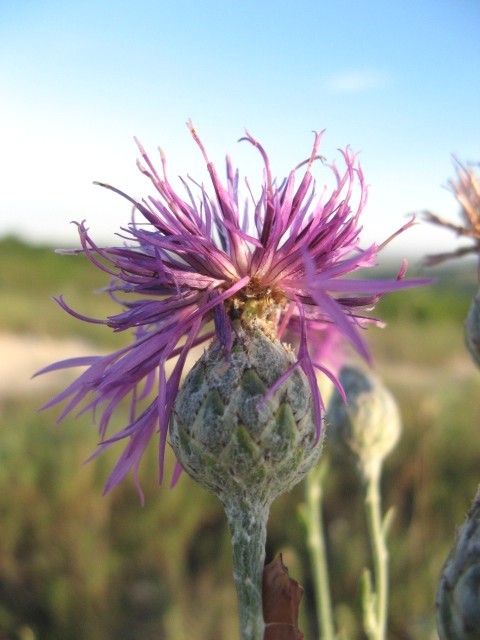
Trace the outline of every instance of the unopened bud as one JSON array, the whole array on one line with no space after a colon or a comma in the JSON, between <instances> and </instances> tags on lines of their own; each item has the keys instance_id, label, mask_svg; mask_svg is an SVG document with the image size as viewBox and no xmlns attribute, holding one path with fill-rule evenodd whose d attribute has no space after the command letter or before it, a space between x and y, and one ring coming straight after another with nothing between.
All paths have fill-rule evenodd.
<instances>
[{"instance_id":1,"label":"unopened bud","mask_svg":"<svg viewBox=\"0 0 480 640\"><path fill-rule=\"evenodd\" d=\"M347 398L347 404L337 390L333 393L328 410L328 418L330 429L330 439L337 452L353 457L364 480L380 469L384 459L396 445L401 431L401 423L397 403L392 395L376 377L352 366L345 366L341 371L339 379Z\"/></svg>"},{"instance_id":2,"label":"unopened bud","mask_svg":"<svg viewBox=\"0 0 480 640\"><path fill-rule=\"evenodd\" d=\"M480 367L480 288L471 304L471 305L465 321L465 341L468 349L475 363Z\"/></svg>"},{"instance_id":3,"label":"unopened bud","mask_svg":"<svg viewBox=\"0 0 480 640\"><path fill-rule=\"evenodd\" d=\"M436 621L440 640L480 640L480 491L478 490L474 503L465 523L458 533L456 541L442 570L436 597Z\"/></svg>"},{"instance_id":4,"label":"unopened bud","mask_svg":"<svg viewBox=\"0 0 480 640\"><path fill-rule=\"evenodd\" d=\"M249 496L268 504L279 494L292 488L318 460L321 452L321 442L315 444L316 434L310 386L304 374L297 368L273 394L264 400L266 392L294 363L294 355L280 342L265 333L260 323L240 324L230 353L226 356L224 348L215 340L188 374L176 400L170 427L171 442L178 459L186 471L198 482L218 496L224 503Z\"/></svg>"}]
</instances>

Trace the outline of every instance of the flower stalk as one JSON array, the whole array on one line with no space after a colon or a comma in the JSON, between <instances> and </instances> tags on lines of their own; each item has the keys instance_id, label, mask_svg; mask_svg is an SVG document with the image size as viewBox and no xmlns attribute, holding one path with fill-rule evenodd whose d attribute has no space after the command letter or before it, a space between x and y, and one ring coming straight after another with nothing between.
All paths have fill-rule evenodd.
<instances>
[{"instance_id":1,"label":"flower stalk","mask_svg":"<svg viewBox=\"0 0 480 640\"><path fill-rule=\"evenodd\" d=\"M381 466L374 467L366 482L365 493L365 503L367 524L372 553L375 592L372 592L371 587L366 589L364 597L364 626L369 640L385 640L388 603L388 571L389 556L386 541L385 520L382 524L380 482Z\"/></svg>"},{"instance_id":2,"label":"flower stalk","mask_svg":"<svg viewBox=\"0 0 480 640\"><path fill-rule=\"evenodd\" d=\"M335 631L330 590L327 554L322 514L323 492L323 481L328 471L328 464L324 459L306 476L305 485L306 502L301 512L307 533L307 545L310 558L314 583L317 614L321 640L335 640Z\"/></svg>"},{"instance_id":3,"label":"flower stalk","mask_svg":"<svg viewBox=\"0 0 480 640\"><path fill-rule=\"evenodd\" d=\"M264 628L262 597L262 579L265 556L265 548L269 510L270 506L251 499L236 501L224 505L231 536L233 564L233 575L237 592L240 628L241 640L263 640Z\"/></svg>"}]
</instances>

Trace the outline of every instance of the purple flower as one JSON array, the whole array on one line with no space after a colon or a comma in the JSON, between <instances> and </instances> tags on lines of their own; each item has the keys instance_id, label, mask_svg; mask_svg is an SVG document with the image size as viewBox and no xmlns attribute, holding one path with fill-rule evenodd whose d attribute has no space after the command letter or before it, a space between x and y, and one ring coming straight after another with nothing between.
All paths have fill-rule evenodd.
<instances>
[{"instance_id":1,"label":"purple flower","mask_svg":"<svg viewBox=\"0 0 480 640\"><path fill-rule=\"evenodd\" d=\"M124 309L104 320L82 317L70 308L61 297L56 302L69 313L85 321L106 324L115 331L134 330L133 343L109 355L69 359L44 368L40 373L73 367L87 367L83 373L45 407L67 401L59 421L76 409L96 411L101 442L94 456L123 439L127 444L104 489L108 492L132 470L135 478L145 447L159 433L159 473L161 482L169 420L189 351L196 346L219 339L228 358L235 330L234 319L249 314L265 319L279 338L297 339L296 363L271 387L269 395L299 366L305 373L312 390L318 434L321 430L323 406L316 380L317 370L339 383L323 361L319 341L327 328L332 326L368 360L368 351L359 329L369 322L378 322L365 315L383 294L425 281L405 282L403 265L396 280L350 279L342 277L375 265L378 252L385 244L359 248L360 216L368 193L354 153L348 147L343 153L344 171L330 165L336 184L331 194L326 187L316 194L312 170L322 134L316 134L309 160L295 168L280 185L272 180L269 160L262 146L248 134L243 138L259 150L265 164L263 185L257 198L247 183L248 200L242 203L239 193L239 177L227 157L226 182L222 183L192 125L190 130L206 161L214 193L191 179L182 180L184 192L182 197L175 191L166 174L166 162L162 153L160 174L138 142L144 164L137 165L150 180L157 194L139 202L111 186L103 185L128 199L144 220L135 220L123 231L128 242L118 247L98 247L83 223L78 226L82 250L93 263L112 277L108 290ZM107 428L116 409L127 398L131 406L128 422L115 434L107 437ZM168 361L175 363L167 375Z\"/></svg>"}]
</instances>

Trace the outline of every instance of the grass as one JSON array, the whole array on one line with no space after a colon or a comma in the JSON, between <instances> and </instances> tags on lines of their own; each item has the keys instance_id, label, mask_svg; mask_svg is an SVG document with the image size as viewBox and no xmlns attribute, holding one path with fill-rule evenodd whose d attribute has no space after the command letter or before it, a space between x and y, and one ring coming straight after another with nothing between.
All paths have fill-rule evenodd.
<instances>
[{"instance_id":1,"label":"grass","mask_svg":"<svg viewBox=\"0 0 480 640\"><path fill-rule=\"evenodd\" d=\"M52 247L36 247L25 244L14 237L7 237L0 241L0 307L2 311L0 318L0 331L6 332L27 333L58 338L70 336L87 339L91 342L104 345L117 344L123 339L117 335L113 336L109 329L97 324L82 323L62 311L52 298L61 295L70 306L84 315L96 318L103 318L117 310L117 305L106 295L101 293L101 288L108 284L108 276L92 266L88 259L81 255L63 255L56 253Z\"/></svg>"}]
</instances>

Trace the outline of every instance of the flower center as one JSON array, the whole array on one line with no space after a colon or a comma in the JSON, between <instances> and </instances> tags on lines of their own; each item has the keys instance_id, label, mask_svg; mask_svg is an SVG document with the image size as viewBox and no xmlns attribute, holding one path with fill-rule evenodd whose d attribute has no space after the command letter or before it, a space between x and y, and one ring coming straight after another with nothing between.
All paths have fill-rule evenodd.
<instances>
[{"instance_id":1,"label":"flower center","mask_svg":"<svg viewBox=\"0 0 480 640\"><path fill-rule=\"evenodd\" d=\"M287 299L284 293L279 288L265 285L256 278L252 278L246 287L242 289L236 294L225 302L227 312L232 320L241 320L246 322L250 322L256 319L268 323L272 328L276 328L278 324L279 312L287 304Z\"/></svg>"}]
</instances>

